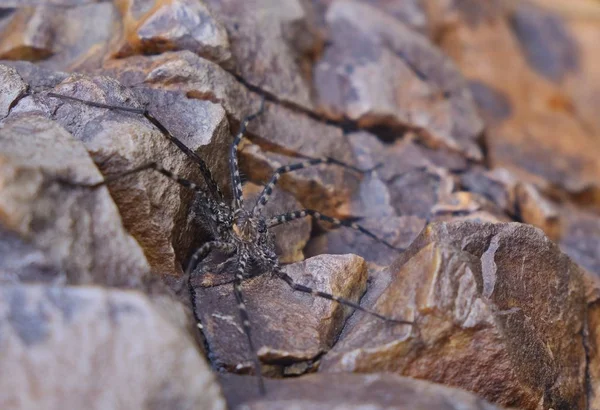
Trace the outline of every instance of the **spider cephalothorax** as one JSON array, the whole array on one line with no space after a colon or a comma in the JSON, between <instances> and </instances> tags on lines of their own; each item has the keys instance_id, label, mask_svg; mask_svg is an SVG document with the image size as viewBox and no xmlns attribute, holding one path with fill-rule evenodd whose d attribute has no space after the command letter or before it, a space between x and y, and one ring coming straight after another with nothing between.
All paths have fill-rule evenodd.
<instances>
[{"instance_id":1,"label":"spider cephalothorax","mask_svg":"<svg viewBox=\"0 0 600 410\"><path fill-rule=\"evenodd\" d=\"M278 168L265 186L251 209L245 208L238 162L237 152L248 123L262 112L264 105L264 98L260 110L242 120L239 131L235 137L230 149L229 163L233 198L229 206L221 190L214 180L209 169L203 160L176 138L154 117L148 111L127 107L112 106L83 100L73 97L49 93L51 97L66 99L97 107L141 114L159 129L165 137L174 143L194 162L198 165L206 184L206 188L186 179L179 177L155 162L148 163L120 174L108 177L102 182L93 185L77 184L93 188L104 185L124 176L151 169L195 192L194 212L199 223L205 226L209 232L211 239L194 252L186 268L187 282L192 295L194 294L191 278L200 262L214 250L224 254L227 260L222 264L235 271L233 289L238 305L244 332L253 355L260 391L264 393L264 385L261 373L261 367L251 335L251 324L242 293L241 283L247 277L258 274L270 273L273 277L284 281L295 291L307 293L343 304L390 322L413 325L412 322L388 318L351 301L295 283L291 277L281 270L270 228L293 220L310 216L318 220L325 221L335 226L345 226L361 232L393 249L400 250L354 222L341 220L324 215L317 211L309 209L292 211L267 219L261 214L271 195L273 188L283 174L318 164L334 164L361 173L367 172L329 157L317 158L306 158L302 161Z\"/></svg>"}]
</instances>

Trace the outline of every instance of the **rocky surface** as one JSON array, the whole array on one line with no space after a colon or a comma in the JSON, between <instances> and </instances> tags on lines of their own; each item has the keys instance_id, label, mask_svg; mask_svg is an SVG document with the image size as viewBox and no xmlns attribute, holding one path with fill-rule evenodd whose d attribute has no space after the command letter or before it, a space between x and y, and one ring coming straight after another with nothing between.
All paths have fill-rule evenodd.
<instances>
[{"instance_id":1,"label":"rocky surface","mask_svg":"<svg viewBox=\"0 0 600 410\"><path fill-rule=\"evenodd\" d=\"M156 125L139 113L112 110L49 97L50 92L146 110L206 162L229 203L228 147L243 118L256 111L265 97L265 112L250 124L241 145L240 160L246 197L254 199L275 168L326 155L368 172L321 165L283 175L278 184L266 215L307 208L358 223L403 251L391 249L352 229L340 229L306 218L273 229L281 260L297 282L345 297L393 318L416 321L416 326L397 325L297 292L266 274L245 281L243 288L269 394L258 398L255 377L224 374L219 380L230 408L493 408L485 399L498 405L532 409L599 408L600 190L599 60L596 53L600 23L600 5L592 0L518 2L339 0L231 1L209 0L137 0L117 1L49 0L3 4L0 9L0 148L0 287L6 307L0 309L0 356L20 378L0 378L0 390L14 393L1 408L102 406L119 402L135 408L221 408L225 405L199 352L220 372L251 373L253 366L231 289L233 265L217 269L218 255L210 255L192 281L193 304L182 272L193 250L211 238L194 216L195 197L188 190L149 170L92 190L66 182L94 183L152 160L204 186L199 166L170 143ZM100 396L90 380L99 377L111 381ZM40 356L57 377L39 378ZM62 395L24 392L33 383L48 392L70 392ZM191 308L203 325L198 333Z\"/></svg>"},{"instance_id":2,"label":"rocky surface","mask_svg":"<svg viewBox=\"0 0 600 410\"><path fill-rule=\"evenodd\" d=\"M262 275L244 282L243 290L253 329L253 338L262 362L273 365L272 372L283 373L283 366L315 360L330 348L352 310L330 301L295 292L283 281L268 275ZM252 355L247 346L247 341L239 323L239 313L232 290L232 283L207 287L197 285L194 296L195 308L206 334L209 353L215 365L231 371L246 373L251 365ZM363 259L355 255L322 255L286 266L285 271L295 282L357 302L365 291L367 278L367 265Z\"/></svg>"},{"instance_id":3,"label":"rocky surface","mask_svg":"<svg viewBox=\"0 0 600 410\"><path fill-rule=\"evenodd\" d=\"M149 298L140 292L103 289L99 287L68 287L33 285L8 285L1 288L0 317L2 327L0 357L4 370L0 376L1 395L0 404L1 408L79 408L102 409L109 407L181 409L225 409L225 404L214 376L189 336L152 304ZM23 394L24 386L35 387L35 393ZM166 309L176 310L177 306L173 304Z\"/></svg>"},{"instance_id":4,"label":"rocky surface","mask_svg":"<svg viewBox=\"0 0 600 410\"><path fill-rule=\"evenodd\" d=\"M340 373L310 375L297 380L269 380L267 384L268 398L257 397L253 381L248 377L228 375L221 377L227 387L224 390L230 409L313 409L317 408L348 409L389 409L393 410L414 409L432 409L449 410L458 408L472 410L491 410L499 408L467 392L427 382L386 374L359 375L355 374Z\"/></svg>"}]
</instances>

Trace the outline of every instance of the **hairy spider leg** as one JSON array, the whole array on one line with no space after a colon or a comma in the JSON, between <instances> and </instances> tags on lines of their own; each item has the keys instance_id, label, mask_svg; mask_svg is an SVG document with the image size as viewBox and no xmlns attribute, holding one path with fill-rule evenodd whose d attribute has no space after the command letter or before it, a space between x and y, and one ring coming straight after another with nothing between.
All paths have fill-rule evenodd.
<instances>
[{"instance_id":1,"label":"hairy spider leg","mask_svg":"<svg viewBox=\"0 0 600 410\"><path fill-rule=\"evenodd\" d=\"M242 209L243 203L243 199L242 186L238 160L238 151L239 145L246 131L247 125L264 111L265 101L264 95L261 100L261 104L259 110L247 116L241 121L239 130L234 139L230 149L229 165L230 169L233 196L232 205L233 211Z\"/></svg>"},{"instance_id":2,"label":"hairy spider leg","mask_svg":"<svg viewBox=\"0 0 600 410\"><path fill-rule=\"evenodd\" d=\"M95 183L86 183L74 182L63 179L57 179L60 183L72 186L94 189L98 188L130 175L147 170L152 170L157 172L180 185L193 191L200 196L205 197L205 193L203 187L187 179L180 177L169 170L154 162L150 162L129 170L116 174L108 176L102 181Z\"/></svg>"},{"instance_id":3,"label":"hairy spider leg","mask_svg":"<svg viewBox=\"0 0 600 410\"><path fill-rule=\"evenodd\" d=\"M221 201L223 198L223 194L215 181L210 170L205 162L194 152L190 149L181 141L177 138L160 122L148 110L144 109L106 104L82 99L70 96L50 92L46 95L50 97L78 102L89 106L106 109L132 113L142 115L157 128L168 140L174 144L189 158L198 166L209 190L214 199Z\"/></svg>"},{"instance_id":4,"label":"hairy spider leg","mask_svg":"<svg viewBox=\"0 0 600 410\"><path fill-rule=\"evenodd\" d=\"M284 281L295 291L310 294L314 296L337 302L342 305L348 306L388 322L405 325L413 325L416 323L409 321L395 319L384 316L372 310L365 308L354 302L328 293L313 289L303 285L294 282L293 278L288 275L278 267L274 272L276 276Z\"/></svg>"},{"instance_id":5,"label":"hairy spider leg","mask_svg":"<svg viewBox=\"0 0 600 410\"><path fill-rule=\"evenodd\" d=\"M317 211L309 209L302 210L292 211L270 218L267 222L268 229L269 228L308 216L311 216L319 220L328 222L337 227L343 226L351 228L360 232L385 245L391 249L401 252L405 250L404 248L397 247L381 238L355 222L342 220L324 215Z\"/></svg>"},{"instance_id":6,"label":"hairy spider leg","mask_svg":"<svg viewBox=\"0 0 600 410\"><path fill-rule=\"evenodd\" d=\"M217 249L222 251L229 255L233 254L235 251L235 247L231 244L226 242L220 241L212 241L204 244L194 252L188 263L185 273L187 275L191 275L196 266L213 250Z\"/></svg>"},{"instance_id":7,"label":"hairy spider leg","mask_svg":"<svg viewBox=\"0 0 600 410\"><path fill-rule=\"evenodd\" d=\"M371 172L375 168L363 170L330 157L312 158L305 157L306 160L301 162L283 166L276 169L268 183L264 187L252 210L253 215L259 215L271 196L273 187L275 186L283 174L320 164L334 164L351 170L363 174Z\"/></svg>"},{"instance_id":8,"label":"hairy spider leg","mask_svg":"<svg viewBox=\"0 0 600 410\"><path fill-rule=\"evenodd\" d=\"M239 256L238 263L238 267L233 286L236 299L238 303L238 308L244 332L247 339L250 350L253 357L260 395L265 395L266 393L260 362L257 351L253 342L251 335L251 326L242 291L241 285L247 268L249 257L246 252L242 252Z\"/></svg>"}]
</instances>

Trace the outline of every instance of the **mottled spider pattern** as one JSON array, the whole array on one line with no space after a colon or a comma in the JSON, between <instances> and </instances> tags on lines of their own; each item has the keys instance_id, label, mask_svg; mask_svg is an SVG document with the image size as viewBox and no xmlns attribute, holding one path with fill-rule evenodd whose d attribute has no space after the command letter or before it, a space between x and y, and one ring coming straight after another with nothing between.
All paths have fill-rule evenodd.
<instances>
[{"instance_id":1,"label":"mottled spider pattern","mask_svg":"<svg viewBox=\"0 0 600 410\"><path fill-rule=\"evenodd\" d=\"M260 392L264 395L265 391L260 364L251 334L251 321L245 305L241 284L243 280L254 275L267 273L278 279L285 281L293 290L334 301L367 313L383 320L400 324L412 325L412 322L392 319L365 308L354 302L297 283L282 270L275 249L274 238L269 229L278 225L309 216L336 226L344 226L354 229L395 250L402 251L353 221L345 221L330 217L311 209L295 210L267 219L261 214L269 199L273 189L283 174L318 164L333 164L363 174L372 170L362 170L329 157L317 158L303 158L303 161L278 168L264 187L252 208L245 208L238 162L238 148L246 131L247 124L260 115L264 108L264 97L258 111L244 118L230 148L229 163L232 188L232 201L228 203L205 162L173 135L147 110L128 107L115 106L84 100L69 96L49 93L50 97L64 99L104 109L125 111L142 115L162 132L164 136L178 147L200 168L206 187L176 175L156 162L147 163L122 173L105 178L104 181L92 185L80 184L75 185L96 188L102 186L128 175L147 170L153 170L194 192L197 197L194 210L210 233L212 238L193 253L185 271L190 294L194 295L191 279L196 270L197 265L213 251L218 251L228 259L220 266L232 266L235 271L233 289L237 302L244 332L253 356Z\"/></svg>"}]
</instances>

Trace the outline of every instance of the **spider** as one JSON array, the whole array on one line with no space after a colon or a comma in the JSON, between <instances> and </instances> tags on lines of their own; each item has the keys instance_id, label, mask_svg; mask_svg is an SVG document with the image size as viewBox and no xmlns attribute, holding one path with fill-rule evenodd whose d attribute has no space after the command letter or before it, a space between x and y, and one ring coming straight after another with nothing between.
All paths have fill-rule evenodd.
<instances>
[{"instance_id":1,"label":"spider","mask_svg":"<svg viewBox=\"0 0 600 410\"><path fill-rule=\"evenodd\" d=\"M260 361L252 337L251 323L245 304L241 284L244 279L260 274L269 273L288 284L293 290L337 302L389 322L404 325L415 325L410 321L392 319L349 300L296 283L293 278L282 271L275 249L274 237L268 230L278 225L309 216L337 227L342 226L352 228L397 251L403 250L380 238L357 223L333 218L311 209L295 210L267 219L261 214L282 174L320 164L334 164L364 175L372 170L363 170L330 157L316 158L304 157L303 161L279 167L270 178L251 209L243 207L242 185L238 163L238 148L249 123L264 111L265 97L261 101L260 109L244 118L230 148L229 165L232 187L232 201L228 203L205 162L182 142L170 133L148 110L122 106L117 106L85 100L70 96L48 92L48 96L104 109L140 114L158 128L162 134L199 166L206 188L189 180L182 178L155 162L150 162L118 174L107 177L102 181L94 184L68 182L69 184L93 189L103 186L123 177L146 170L155 171L195 193L197 213L203 217L213 239L203 244L192 255L185 271L185 276L190 294L194 294L191 279L198 264L213 251L221 252L227 259L225 263L233 261L235 269L233 287L245 336L253 358L260 395L266 394Z\"/></svg>"}]
</instances>

